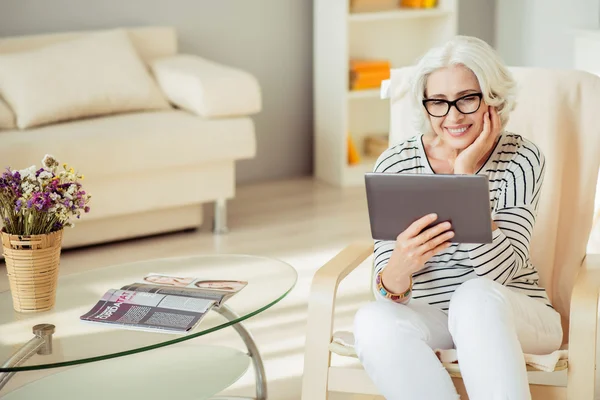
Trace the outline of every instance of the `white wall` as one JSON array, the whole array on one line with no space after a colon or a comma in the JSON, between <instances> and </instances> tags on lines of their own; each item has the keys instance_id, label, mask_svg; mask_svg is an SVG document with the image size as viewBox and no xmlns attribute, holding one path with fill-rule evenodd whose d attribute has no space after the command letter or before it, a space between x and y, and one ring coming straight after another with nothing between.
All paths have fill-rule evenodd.
<instances>
[{"instance_id":1,"label":"white wall","mask_svg":"<svg viewBox=\"0 0 600 400\"><path fill-rule=\"evenodd\" d=\"M496 5L495 38L495 45L505 62L510 65L523 66L534 66L554 68L573 68L573 38L572 30L584 28L598 28L600 21L600 0L497 0Z\"/></svg>"}]
</instances>

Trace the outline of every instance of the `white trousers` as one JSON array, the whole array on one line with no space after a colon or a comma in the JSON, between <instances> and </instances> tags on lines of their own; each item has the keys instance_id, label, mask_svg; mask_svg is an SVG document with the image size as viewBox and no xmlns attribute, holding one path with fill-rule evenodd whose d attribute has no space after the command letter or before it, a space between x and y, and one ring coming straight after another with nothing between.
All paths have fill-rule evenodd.
<instances>
[{"instance_id":1,"label":"white trousers","mask_svg":"<svg viewBox=\"0 0 600 400\"><path fill-rule=\"evenodd\" d=\"M432 349L456 349L462 376L470 400L526 400L531 399L523 353L538 354L548 354L560 348L563 335L559 313L541 302L486 278L476 278L461 284L451 298L448 315L436 307L414 301L404 305L384 300L370 303L362 307L356 315L354 323L355 345L357 354L367 373L382 395L389 400L458 400L459 396L449 375Z\"/></svg>"}]
</instances>

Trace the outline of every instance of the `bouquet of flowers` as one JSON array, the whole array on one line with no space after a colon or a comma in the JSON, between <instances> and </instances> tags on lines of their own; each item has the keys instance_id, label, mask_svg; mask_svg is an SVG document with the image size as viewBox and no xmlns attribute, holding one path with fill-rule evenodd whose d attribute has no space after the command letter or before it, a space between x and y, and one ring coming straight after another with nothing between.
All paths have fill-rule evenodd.
<instances>
[{"instance_id":1,"label":"bouquet of flowers","mask_svg":"<svg viewBox=\"0 0 600 400\"><path fill-rule=\"evenodd\" d=\"M84 179L84 175L79 175L65 164L60 169L59 162L53 157L47 154L42 161L42 167L38 169L34 166L18 171L14 171L9 168L0 176L0 217L6 233L17 235L35 235L51 233L73 225L72 218L80 218L82 212L87 213L90 209L88 205L91 196L84 191L79 181Z\"/></svg>"}]
</instances>

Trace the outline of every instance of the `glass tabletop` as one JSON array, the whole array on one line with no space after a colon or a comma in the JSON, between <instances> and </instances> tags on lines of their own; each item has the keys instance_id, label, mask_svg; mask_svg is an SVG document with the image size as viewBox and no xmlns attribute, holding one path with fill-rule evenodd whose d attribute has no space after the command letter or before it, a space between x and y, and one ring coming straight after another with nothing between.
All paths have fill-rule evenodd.
<instances>
[{"instance_id":1,"label":"glass tabletop","mask_svg":"<svg viewBox=\"0 0 600 400\"><path fill-rule=\"evenodd\" d=\"M0 372L37 370L92 362L141 352L181 342L219 330L242 321L267 309L285 297L295 285L297 278L296 270L287 263L271 258L241 255L206 255L152 260L123 264L65 276L59 278L55 307L51 311L36 313L18 313L13 310L10 291L0 292L0 364L6 360L33 337L32 327L38 324L53 324L56 328L53 338L52 355L35 355L18 367L0 367ZM208 280L224 280L247 281L248 285L226 301L226 305L239 316L230 321L212 309L192 331L181 334L129 330L106 324L88 323L80 320L80 316L88 312L102 297L107 290L119 288L137 282L149 273L156 273L186 277L195 277Z\"/></svg>"},{"instance_id":2,"label":"glass tabletop","mask_svg":"<svg viewBox=\"0 0 600 400\"><path fill-rule=\"evenodd\" d=\"M32 382L2 396L2 400L51 399L65 398L65 394L68 389L68 398L92 400L102 400L116 398L128 398L165 399L172 398L175 392L178 400L190 399L198 400L211 398L237 381L247 370L250 364L248 355L236 349L218 346L202 346L183 343L148 352L140 353L121 358L100 361L68 369Z\"/></svg>"}]
</instances>

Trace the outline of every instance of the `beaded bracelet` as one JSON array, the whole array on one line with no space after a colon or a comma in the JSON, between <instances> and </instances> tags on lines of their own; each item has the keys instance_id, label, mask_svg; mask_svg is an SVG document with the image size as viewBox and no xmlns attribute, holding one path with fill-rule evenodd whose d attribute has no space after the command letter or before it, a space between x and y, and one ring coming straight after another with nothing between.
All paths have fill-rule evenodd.
<instances>
[{"instance_id":1,"label":"beaded bracelet","mask_svg":"<svg viewBox=\"0 0 600 400\"><path fill-rule=\"evenodd\" d=\"M382 276L383 270L377 274L376 278L376 282L377 288L381 295L395 302L405 302L411 296L412 292L413 281L412 280L412 276L409 277L410 281L409 288L404 292L400 294L390 293L383 285L382 280Z\"/></svg>"}]
</instances>

